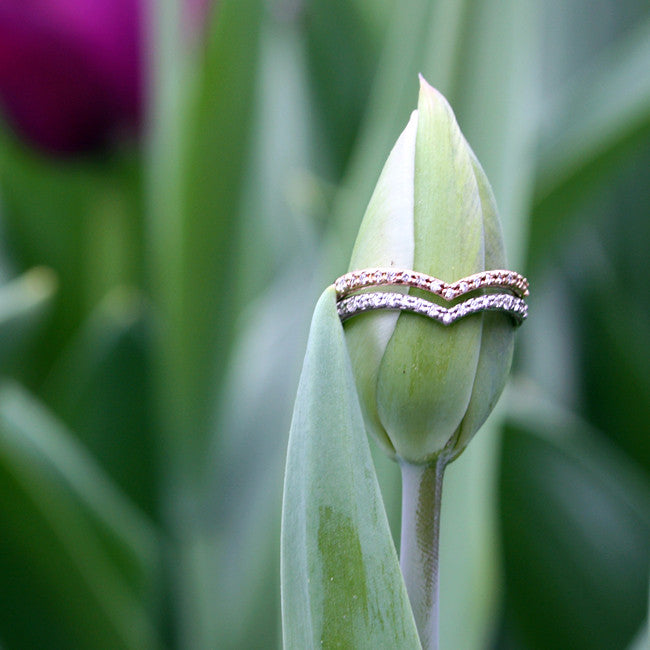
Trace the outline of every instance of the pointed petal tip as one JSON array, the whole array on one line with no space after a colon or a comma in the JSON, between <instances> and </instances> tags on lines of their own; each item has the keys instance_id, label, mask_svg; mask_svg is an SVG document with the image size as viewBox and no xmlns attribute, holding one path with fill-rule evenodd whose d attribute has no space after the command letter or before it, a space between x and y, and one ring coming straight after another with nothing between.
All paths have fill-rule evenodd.
<instances>
[{"instance_id":1,"label":"pointed petal tip","mask_svg":"<svg viewBox=\"0 0 650 650\"><path fill-rule=\"evenodd\" d=\"M429 83L421 73L418 73L418 75L420 86L420 99L425 97L431 102L440 104L451 110L448 102L444 95L439 90Z\"/></svg>"}]
</instances>

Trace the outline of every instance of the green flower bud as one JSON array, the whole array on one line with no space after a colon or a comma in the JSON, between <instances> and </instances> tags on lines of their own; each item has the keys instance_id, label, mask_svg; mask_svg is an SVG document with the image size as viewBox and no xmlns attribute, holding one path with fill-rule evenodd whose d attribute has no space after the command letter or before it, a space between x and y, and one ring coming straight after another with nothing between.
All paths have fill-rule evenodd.
<instances>
[{"instance_id":1,"label":"green flower bud","mask_svg":"<svg viewBox=\"0 0 650 650\"><path fill-rule=\"evenodd\" d=\"M447 327L428 318L405 312L375 311L360 315L345 322L346 338L367 426L389 453L410 463L427 463L444 453L451 460L459 454L491 412L504 386L512 358L514 331L511 319L502 313L486 312L471 315ZM418 106L389 156L363 219L351 259L350 270L372 267L393 267L419 271L450 283L483 270L505 268L505 254L493 193L481 167L462 134L446 99L421 78ZM410 293L425 296L414 288ZM392 291L409 289L390 287Z\"/></svg>"}]
</instances>

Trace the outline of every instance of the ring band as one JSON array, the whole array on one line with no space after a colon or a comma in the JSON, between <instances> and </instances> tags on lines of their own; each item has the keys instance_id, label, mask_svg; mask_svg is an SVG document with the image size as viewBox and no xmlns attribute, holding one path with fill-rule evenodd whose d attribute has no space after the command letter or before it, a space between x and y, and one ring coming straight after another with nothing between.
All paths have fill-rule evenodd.
<instances>
[{"instance_id":1,"label":"ring band","mask_svg":"<svg viewBox=\"0 0 650 650\"><path fill-rule=\"evenodd\" d=\"M466 316L484 311L500 311L510 316L518 327L527 317L528 307L524 300L510 294L491 294L474 297L450 308L446 308L419 297L389 292L355 294L337 302L337 310L342 322L356 315L367 311L383 309L408 311L423 315L433 319L444 325L449 325Z\"/></svg>"},{"instance_id":2,"label":"ring band","mask_svg":"<svg viewBox=\"0 0 650 650\"><path fill-rule=\"evenodd\" d=\"M334 284L337 297L337 309L340 319L344 321L360 313L380 309L409 311L429 317L444 325L449 325L466 316L484 311L500 311L510 316L518 327L527 317L528 307L523 298L529 296L529 284L527 279L516 272L498 269L479 272L451 283L447 283L434 277L415 271L390 268L368 268L350 272L338 278ZM396 292L365 292L350 294L369 287L379 287L387 285L400 285L420 289L450 301L475 291L486 289L506 289L509 293L490 292L466 299L460 303L447 308L420 297Z\"/></svg>"},{"instance_id":3,"label":"ring band","mask_svg":"<svg viewBox=\"0 0 650 650\"><path fill-rule=\"evenodd\" d=\"M479 272L452 283L448 283L428 275L414 271L385 268L369 268L350 272L338 278L334 284L338 299L343 298L350 293L369 286L402 285L424 290L437 295L446 300L452 300L467 293L484 288L491 288L508 289L518 296L523 298L529 295L529 285L527 279L518 273L511 271L499 269Z\"/></svg>"}]
</instances>

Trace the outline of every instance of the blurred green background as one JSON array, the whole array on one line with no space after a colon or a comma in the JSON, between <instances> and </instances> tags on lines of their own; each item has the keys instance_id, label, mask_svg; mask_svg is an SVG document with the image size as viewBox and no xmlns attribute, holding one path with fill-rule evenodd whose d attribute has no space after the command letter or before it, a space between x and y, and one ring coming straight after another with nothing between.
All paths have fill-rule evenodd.
<instances>
[{"instance_id":1,"label":"blurred green background","mask_svg":"<svg viewBox=\"0 0 650 650\"><path fill-rule=\"evenodd\" d=\"M647 283L650 223L650 6L643 0L226 0L210 3L123 1L124 13L114 25L73 0L43 0L20 9L0 8L0 281L0 648L279 648L279 528L283 467L292 405L313 307L321 290L346 269L356 230L383 162L417 101L418 71L448 96L462 129L491 179L499 206L511 265L531 279L530 318L519 334L512 379L496 412L446 478L442 528L442 647L460 649L641 649L647 641L650 558L650 303ZM400 492L393 463L376 456L389 516L395 523ZM127 21L138 38L130 78L115 61ZM144 98L133 119L110 104L130 81ZM82 140L68 132L88 117ZM96 59L111 73L102 77L90 67ZM30 127L33 110L39 110L41 130ZM72 125L58 114L80 115Z\"/></svg>"}]
</instances>

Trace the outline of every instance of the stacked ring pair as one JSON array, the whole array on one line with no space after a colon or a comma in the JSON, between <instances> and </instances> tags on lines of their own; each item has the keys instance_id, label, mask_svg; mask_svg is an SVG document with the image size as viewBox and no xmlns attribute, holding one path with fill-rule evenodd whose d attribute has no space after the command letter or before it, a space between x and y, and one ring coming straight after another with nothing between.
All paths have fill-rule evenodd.
<instances>
[{"instance_id":1,"label":"stacked ring pair","mask_svg":"<svg viewBox=\"0 0 650 650\"><path fill-rule=\"evenodd\" d=\"M515 325L520 325L527 316L528 309L524 298L529 295L528 281L518 273L506 270L492 270L480 272L451 283L446 282L419 272L389 268L374 268L352 271L338 278L334 284L337 296L337 310L342 321L366 311L381 309L409 311L429 317L447 326L466 316L484 311L500 311L511 317ZM448 308L426 299L396 292L358 292L371 287L379 287L392 285L412 287L437 296L448 302L467 295L471 296Z\"/></svg>"}]
</instances>

